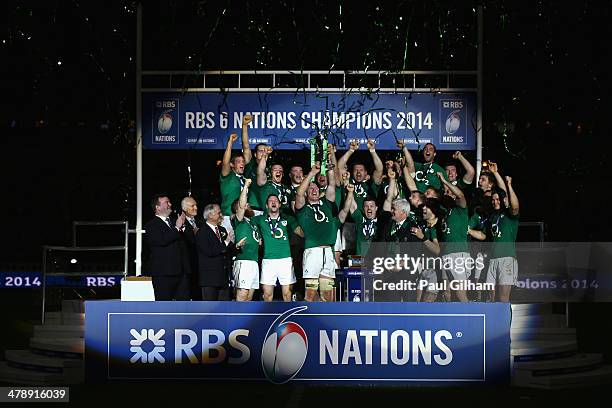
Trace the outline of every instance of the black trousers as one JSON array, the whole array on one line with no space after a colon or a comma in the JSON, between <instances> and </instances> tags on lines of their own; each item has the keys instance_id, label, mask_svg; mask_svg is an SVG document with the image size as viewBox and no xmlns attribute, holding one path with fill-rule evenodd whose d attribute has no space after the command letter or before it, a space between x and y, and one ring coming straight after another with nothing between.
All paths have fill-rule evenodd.
<instances>
[{"instance_id":1,"label":"black trousers","mask_svg":"<svg viewBox=\"0 0 612 408\"><path fill-rule=\"evenodd\" d=\"M152 280L155 296L155 300L159 301L184 300L190 300L190 292L189 285L190 279L188 274L184 274L180 275L154 276L153 275Z\"/></svg>"},{"instance_id":2,"label":"black trousers","mask_svg":"<svg viewBox=\"0 0 612 408\"><path fill-rule=\"evenodd\" d=\"M300 297L296 300L302 300L305 293L305 281L303 278L303 269L302 259L305 248L305 243L304 238L300 237L296 235L293 235L290 242L290 248L292 261L295 275L296 275L296 283L293 284L293 293Z\"/></svg>"},{"instance_id":3,"label":"black trousers","mask_svg":"<svg viewBox=\"0 0 612 408\"><path fill-rule=\"evenodd\" d=\"M202 296L202 300L207 301L230 301L230 292L228 287L219 287L203 286L201 288Z\"/></svg>"}]
</instances>

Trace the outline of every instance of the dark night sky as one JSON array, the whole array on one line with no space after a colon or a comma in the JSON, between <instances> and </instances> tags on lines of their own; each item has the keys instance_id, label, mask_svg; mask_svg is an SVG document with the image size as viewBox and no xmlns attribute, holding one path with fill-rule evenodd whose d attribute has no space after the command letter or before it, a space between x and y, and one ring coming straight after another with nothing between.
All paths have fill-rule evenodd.
<instances>
[{"instance_id":1,"label":"dark night sky","mask_svg":"<svg viewBox=\"0 0 612 408\"><path fill-rule=\"evenodd\" d=\"M514 175L524 221L545 220L550 240L609 240L601 225L610 225L609 211L594 201L609 203L608 175L610 159L606 149L610 82L606 67L609 56L611 2L579 1L564 3L547 1L523 2L369 2L359 8L355 2L337 1L292 2L286 1L191 1L146 2L144 14L144 69L217 69L422 70L464 70L476 68L476 16L472 7L485 5L484 157L499 161L503 173ZM11 2L5 3L0 32L0 51L4 100L0 121L3 131L2 156L11 216L7 222L17 236L1 257L0 262L39 261L41 244L68 244L72 219L134 219L135 193L133 134L135 79L135 1L92 2L67 1ZM187 160L192 160L199 174L214 170L213 162L218 154L176 152L165 155L146 151L145 164L164 176L145 181L149 190L162 189L179 195L185 189ZM195 173L194 185L205 202L207 182ZM502 133L503 123L509 131Z\"/></svg>"}]
</instances>

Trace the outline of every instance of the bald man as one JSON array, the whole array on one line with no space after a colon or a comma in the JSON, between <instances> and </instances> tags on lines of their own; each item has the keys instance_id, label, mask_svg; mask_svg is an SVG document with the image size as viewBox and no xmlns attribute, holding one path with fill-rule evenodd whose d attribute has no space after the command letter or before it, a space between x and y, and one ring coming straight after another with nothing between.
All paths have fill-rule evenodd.
<instances>
[{"instance_id":1,"label":"bald man","mask_svg":"<svg viewBox=\"0 0 612 408\"><path fill-rule=\"evenodd\" d=\"M195 237L199 230L205 223L203 219L197 216L198 209L196 200L192 197L189 196L182 199L181 204L181 208L185 218L183 237L189 260L191 272L190 287L190 296L192 300L201 300L201 291L198 279L198 258Z\"/></svg>"}]
</instances>

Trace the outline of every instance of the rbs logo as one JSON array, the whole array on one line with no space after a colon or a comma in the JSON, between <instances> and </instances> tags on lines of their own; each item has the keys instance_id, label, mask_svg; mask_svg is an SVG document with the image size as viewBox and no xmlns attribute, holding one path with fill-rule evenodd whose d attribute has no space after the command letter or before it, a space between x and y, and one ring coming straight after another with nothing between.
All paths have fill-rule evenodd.
<instances>
[{"instance_id":1,"label":"rbs logo","mask_svg":"<svg viewBox=\"0 0 612 408\"><path fill-rule=\"evenodd\" d=\"M448 109L462 109L463 107L463 101L462 101L456 100L458 101L443 101L443 108Z\"/></svg>"},{"instance_id":2,"label":"rbs logo","mask_svg":"<svg viewBox=\"0 0 612 408\"><path fill-rule=\"evenodd\" d=\"M321 380L342 378L348 380L379 379L396 380L419 378L425 369L441 372L440 378L484 380L484 331L473 330L484 317L467 315L461 319L444 314L421 315L415 314L319 313L313 306L297 305L288 309L277 309L272 313L219 313L217 309L209 313L177 313L173 316L142 313L141 325L134 326L134 315L117 313L109 324L111 344L108 350L110 359L112 378L142 376L149 371L155 379L182 376L186 378L264 378L275 384L282 384L294 380ZM467 345L474 351L465 352Z\"/></svg>"}]
</instances>

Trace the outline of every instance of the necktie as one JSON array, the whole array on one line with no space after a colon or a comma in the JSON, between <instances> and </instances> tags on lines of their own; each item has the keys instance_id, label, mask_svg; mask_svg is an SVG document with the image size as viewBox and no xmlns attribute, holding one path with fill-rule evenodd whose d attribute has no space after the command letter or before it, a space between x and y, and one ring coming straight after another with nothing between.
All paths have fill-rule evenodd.
<instances>
[{"instance_id":1,"label":"necktie","mask_svg":"<svg viewBox=\"0 0 612 408\"><path fill-rule=\"evenodd\" d=\"M189 219L189 222L192 227L194 234L197 233L198 229L197 227L194 219Z\"/></svg>"},{"instance_id":2,"label":"necktie","mask_svg":"<svg viewBox=\"0 0 612 408\"><path fill-rule=\"evenodd\" d=\"M391 231L391 235L393 235L400 229L400 225L396 222L395 221Z\"/></svg>"},{"instance_id":3,"label":"necktie","mask_svg":"<svg viewBox=\"0 0 612 408\"><path fill-rule=\"evenodd\" d=\"M215 231L216 235L219 240L220 241L221 241L221 237L220 232L218 227L219 226L215 227Z\"/></svg>"},{"instance_id":4,"label":"necktie","mask_svg":"<svg viewBox=\"0 0 612 408\"><path fill-rule=\"evenodd\" d=\"M173 229L173 227L171 223L170 217L167 217L166 220L167 225L172 229Z\"/></svg>"}]
</instances>

